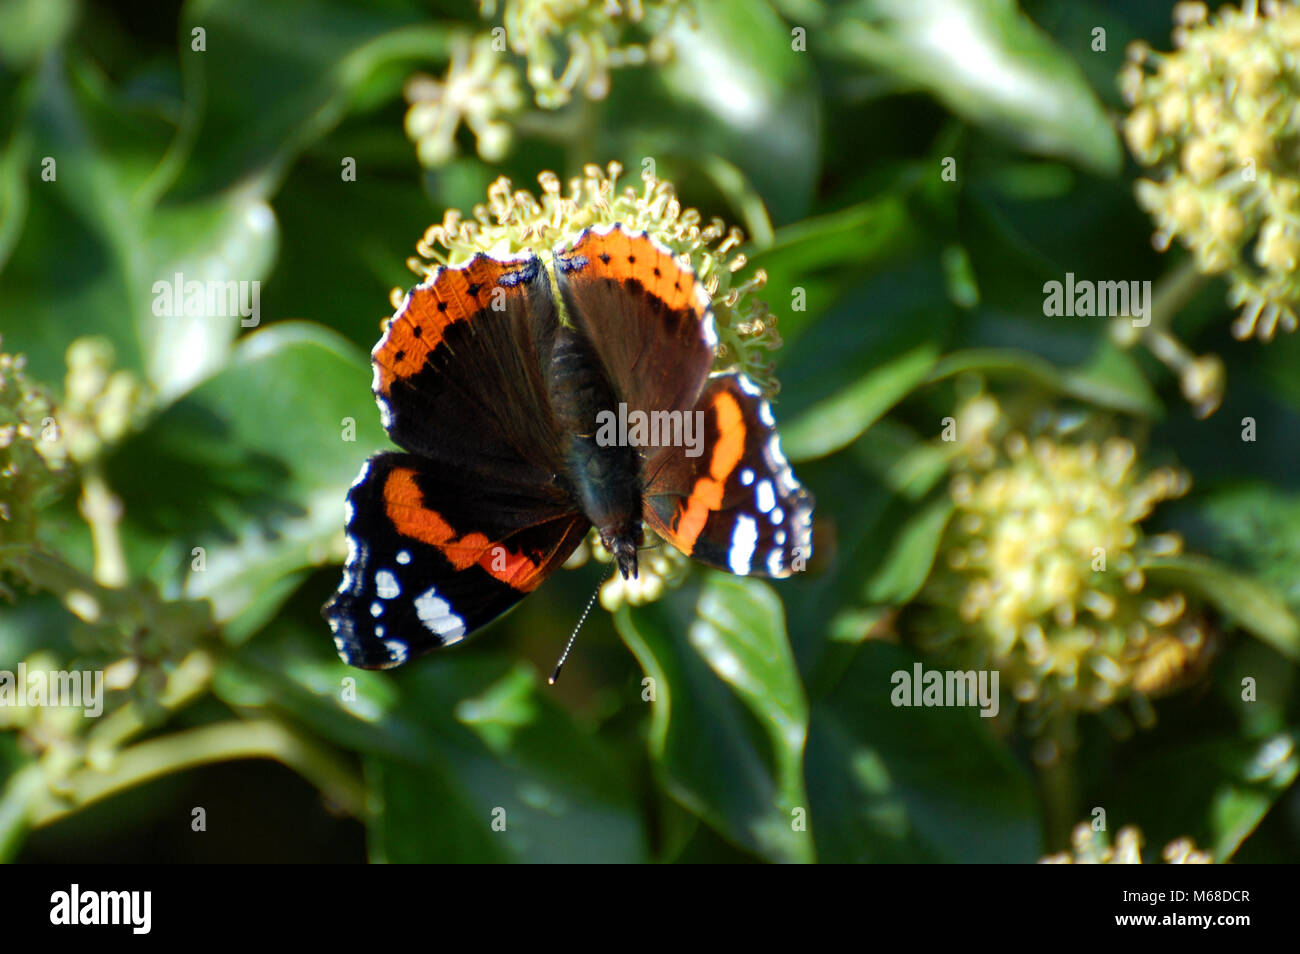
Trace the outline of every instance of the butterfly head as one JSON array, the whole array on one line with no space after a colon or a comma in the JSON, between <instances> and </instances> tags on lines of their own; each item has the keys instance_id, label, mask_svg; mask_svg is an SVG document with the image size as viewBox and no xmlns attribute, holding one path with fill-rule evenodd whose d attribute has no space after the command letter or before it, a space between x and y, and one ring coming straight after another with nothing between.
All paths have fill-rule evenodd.
<instances>
[{"instance_id":1,"label":"butterfly head","mask_svg":"<svg viewBox=\"0 0 1300 954\"><path fill-rule=\"evenodd\" d=\"M602 528L601 537L604 548L614 556L623 579L636 578L638 573L637 551L641 533L640 520L635 520L634 525L614 530Z\"/></svg>"}]
</instances>

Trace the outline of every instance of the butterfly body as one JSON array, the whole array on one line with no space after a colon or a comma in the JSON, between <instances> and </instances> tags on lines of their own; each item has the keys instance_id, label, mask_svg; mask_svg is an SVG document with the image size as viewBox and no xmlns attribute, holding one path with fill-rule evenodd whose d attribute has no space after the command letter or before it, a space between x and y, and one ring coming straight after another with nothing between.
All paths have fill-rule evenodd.
<instances>
[{"instance_id":1,"label":"butterfly body","mask_svg":"<svg viewBox=\"0 0 1300 954\"><path fill-rule=\"evenodd\" d=\"M406 297L373 352L375 394L386 430L405 453L383 452L369 459L348 495L346 530L350 550L339 590L323 609L343 660L364 668L390 668L429 651L458 642L526 596L567 559L594 525L625 578L635 576L645 526L692 558L734 573L784 577L800 569L811 553L811 496L800 486L782 455L770 409L757 388L738 372L712 373L717 343L708 296L689 267L648 236L616 226L586 230L569 246L503 259L480 255L460 266L442 268ZM698 424L695 443L686 446L681 428L651 442L601 425L614 419Z\"/></svg>"},{"instance_id":2,"label":"butterfly body","mask_svg":"<svg viewBox=\"0 0 1300 954\"><path fill-rule=\"evenodd\" d=\"M551 360L550 393L552 411L566 443L565 470L572 487L571 491L583 515L596 527L607 550L614 555L624 578L637 576L636 552L642 538L642 501L641 462L635 448L627 444L601 444L598 438L600 415L617 412L617 399L592 347L578 329L562 327L557 335Z\"/></svg>"}]
</instances>

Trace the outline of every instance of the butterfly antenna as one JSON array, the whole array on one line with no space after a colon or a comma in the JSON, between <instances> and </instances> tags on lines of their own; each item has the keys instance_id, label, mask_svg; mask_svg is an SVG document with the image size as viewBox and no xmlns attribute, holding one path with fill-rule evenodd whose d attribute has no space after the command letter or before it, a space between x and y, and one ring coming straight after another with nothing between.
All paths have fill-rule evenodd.
<instances>
[{"instance_id":1,"label":"butterfly antenna","mask_svg":"<svg viewBox=\"0 0 1300 954\"><path fill-rule=\"evenodd\" d=\"M609 568L591 596L580 618L577 622L556 665L554 670L548 680L549 685L555 685L559 677L562 668L569 656L578 634L594 605L599 593L600 589L611 576L617 563L611 562Z\"/></svg>"}]
</instances>

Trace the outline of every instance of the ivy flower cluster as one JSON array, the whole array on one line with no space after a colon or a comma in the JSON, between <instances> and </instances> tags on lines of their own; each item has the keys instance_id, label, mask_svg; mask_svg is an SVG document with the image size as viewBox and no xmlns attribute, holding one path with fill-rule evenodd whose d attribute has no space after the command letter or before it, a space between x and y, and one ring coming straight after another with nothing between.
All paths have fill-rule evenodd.
<instances>
[{"instance_id":1,"label":"ivy flower cluster","mask_svg":"<svg viewBox=\"0 0 1300 954\"><path fill-rule=\"evenodd\" d=\"M1150 585L1143 568L1149 560L1179 554L1183 542L1174 534L1146 535L1141 524L1161 501L1181 496L1190 488L1187 474L1171 468L1143 469L1134 443L1116 436L1082 440L1046 432L1032 437L1013 427L992 397L980 394L961 407L955 417L962 441L954 455L949 491L953 508L930 577L919 597L926 608L918 622L920 647L963 668L999 670L1004 685L1022 706L1032 732L1055 715L1102 710L1130 699L1141 719L1148 715L1145 699L1178 686L1208 654L1209 632L1197 606L1180 591Z\"/></svg>"},{"instance_id":2,"label":"ivy flower cluster","mask_svg":"<svg viewBox=\"0 0 1300 954\"><path fill-rule=\"evenodd\" d=\"M1137 199L1156 221L1155 245L1164 251L1176 240L1190 250L1201 273L1223 276L1229 283L1229 303L1240 311L1231 331L1239 338L1271 339L1277 331L1295 331L1300 295L1300 171L1295 162L1300 141L1300 8L1291 3L1248 3L1241 9L1223 5L1212 18L1204 3L1180 3L1175 9L1174 51L1160 54L1141 41L1131 45L1119 83L1131 110L1123 127L1129 149L1151 175L1137 182Z\"/></svg>"}]
</instances>

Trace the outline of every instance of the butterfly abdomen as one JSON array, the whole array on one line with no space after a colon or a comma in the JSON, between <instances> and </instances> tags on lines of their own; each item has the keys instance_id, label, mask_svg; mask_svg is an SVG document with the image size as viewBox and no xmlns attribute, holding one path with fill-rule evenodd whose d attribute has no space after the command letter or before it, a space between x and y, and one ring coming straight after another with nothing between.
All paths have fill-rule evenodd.
<instances>
[{"instance_id":1,"label":"butterfly abdomen","mask_svg":"<svg viewBox=\"0 0 1300 954\"><path fill-rule=\"evenodd\" d=\"M641 538L642 491L639 459L634 448L626 444L602 444L597 438L601 413L617 413L617 397L590 343L574 328L561 327L556 336L549 366L548 390L555 419L566 439L565 459L573 494L585 516L597 527L607 548L617 557L623 576L636 576L636 548Z\"/></svg>"}]
</instances>

